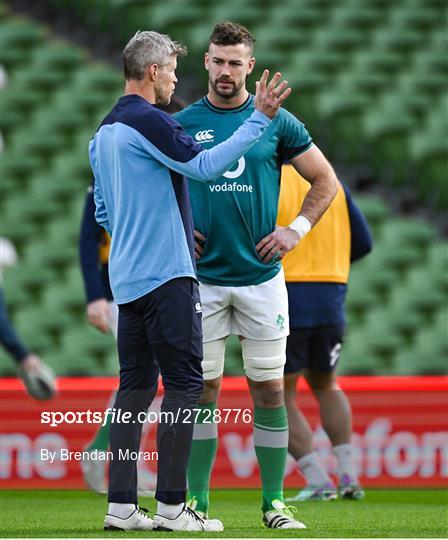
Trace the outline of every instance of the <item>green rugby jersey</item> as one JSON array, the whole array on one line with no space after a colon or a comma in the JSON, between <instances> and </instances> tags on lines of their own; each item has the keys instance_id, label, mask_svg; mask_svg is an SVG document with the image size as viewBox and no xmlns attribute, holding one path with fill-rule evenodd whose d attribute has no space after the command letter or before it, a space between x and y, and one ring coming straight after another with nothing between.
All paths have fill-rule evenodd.
<instances>
[{"instance_id":1,"label":"green rugby jersey","mask_svg":"<svg viewBox=\"0 0 448 540\"><path fill-rule=\"evenodd\" d=\"M273 278L280 270L280 262L263 263L255 248L259 241L274 230L276 224L280 182L281 167L284 161L293 158L308 149L312 143L310 136L302 123L284 109L280 110L271 125L255 145L213 184L207 185L190 180L189 187L195 228L206 237L203 254L197 262L197 273L200 281L221 286L240 286L255 285ZM208 149L229 138L254 111L254 98L251 94L244 104L235 109L224 109L213 106L205 97L173 116L195 140Z\"/></svg>"}]
</instances>

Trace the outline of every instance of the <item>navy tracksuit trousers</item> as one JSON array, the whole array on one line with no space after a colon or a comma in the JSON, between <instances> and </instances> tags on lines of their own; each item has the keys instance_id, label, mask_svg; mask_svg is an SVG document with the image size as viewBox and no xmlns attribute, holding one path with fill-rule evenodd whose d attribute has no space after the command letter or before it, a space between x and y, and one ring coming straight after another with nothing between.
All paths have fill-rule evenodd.
<instances>
[{"instance_id":1,"label":"navy tracksuit trousers","mask_svg":"<svg viewBox=\"0 0 448 540\"><path fill-rule=\"evenodd\" d=\"M161 409L164 419L159 422L157 435L158 469L156 499L167 504L184 503L186 496L186 475L194 425L193 416L185 412L197 405L202 389L202 333L200 300L197 282L191 278L175 278L137 300L119 306L118 347L120 366L120 383L114 407L122 413L131 412L130 423L111 422L110 447L113 457L109 465L109 502L137 504L137 462L132 459L119 459L127 452L139 452L142 424L138 417L139 413L145 413L156 395L159 370L162 378L164 393Z\"/></svg>"}]
</instances>

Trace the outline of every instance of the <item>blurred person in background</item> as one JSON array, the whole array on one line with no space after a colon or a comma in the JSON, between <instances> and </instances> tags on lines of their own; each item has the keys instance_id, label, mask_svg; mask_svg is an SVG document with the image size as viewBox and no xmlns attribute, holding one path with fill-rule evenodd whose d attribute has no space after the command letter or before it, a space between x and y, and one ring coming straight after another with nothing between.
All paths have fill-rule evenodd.
<instances>
[{"instance_id":1,"label":"blurred person in background","mask_svg":"<svg viewBox=\"0 0 448 540\"><path fill-rule=\"evenodd\" d=\"M88 322L102 333L111 333L117 340L118 324L118 307L114 302L109 280L108 263L111 237L95 220L95 206L93 194L93 186L89 186L86 195L80 230L79 245L80 263L86 297L86 314ZM84 479L89 488L98 493L107 493L106 470L104 460L84 459L80 463ZM106 451L109 446L110 422L112 417L108 416L105 424L98 428L93 439L84 450L89 452L100 451ZM143 461L139 459L138 466L138 490L141 494L154 495L155 484L153 475L149 474ZM169 105L159 105L156 107L171 114L181 110L185 107L185 103L174 95ZM107 407L112 407L117 393L112 391ZM150 424L144 422L142 432L143 439Z\"/></svg>"},{"instance_id":2,"label":"blurred person in background","mask_svg":"<svg viewBox=\"0 0 448 540\"><path fill-rule=\"evenodd\" d=\"M298 529L306 527L294 517L283 501L283 485L288 443L288 425L283 390L286 338L289 332L287 294L280 259L297 245L322 215L336 194L337 180L333 169L311 138L304 125L285 109L281 109L277 117L258 144L243 157L212 186L189 182L195 228L197 265L203 311L204 355L203 363L204 389L199 403L205 418L213 418L220 390L224 367L226 339L231 334L240 336L246 377L254 405L253 429L255 450L259 466L262 486L262 520L265 527L277 529ZM216 24L212 32L205 58L205 68L208 72L208 94L175 116L185 130L207 149L217 145L242 124L254 111L254 98L246 88L247 79L256 64L253 55L255 37L244 27L231 21ZM193 435L193 442L188 471L188 481L191 504L203 516L208 516L210 477L218 445L217 423L198 419ZM284 227L276 227L281 165L286 158L313 185L302 205L295 206L297 212Z\"/></svg>"},{"instance_id":3,"label":"blurred person in background","mask_svg":"<svg viewBox=\"0 0 448 540\"><path fill-rule=\"evenodd\" d=\"M285 373L285 395L289 427L289 450L306 482L306 488L287 501L334 500L337 496L337 490L313 446L313 433L306 419L297 406L296 390L298 378L304 376L318 402L322 425L331 442L337 461L337 472L340 497L348 499L360 499L364 497L364 492L359 484L351 441L352 429L352 418L350 404L345 394L338 384L335 371L339 360L345 329L345 311L344 307L350 264L366 256L372 250L372 239L366 219L354 202L346 185L339 184L337 195L317 225L283 261L289 302L290 334L287 341ZM301 208L301 202L306 196L310 187L291 165L284 165L282 173L278 220L280 227L289 223Z\"/></svg>"},{"instance_id":4,"label":"blurred person in background","mask_svg":"<svg viewBox=\"0 0 448 540\"><path fill-rule=\"evenodd\" d=\"M177 57L186 53L185 47L156 32L139 30L122 51L125 85L124 94L104 118L89 145L89 157L94 176L95 219L112 237L109 261L109 277L114 300L119 305L118 346L120 369L120 383L114 407L133 419L128 422L112 422L110 432L110 451L108 500L109 506L104 522L104 530L145 530L220 531L224 529L220 521L204 519L186 505L186 473L194 425L179 415L187 415L197 404L202 388L202 313L195 268L193 223L186 176L211 184L256 143L272 123L282 103L290 93L286 82L279 82L281 74L277 72L268 84L269 73L266 69L257 84L255 100L256 109L234 134L215 148L206 151L166 113L155 108L154 104L168 104L175 90ZM140 415L146 413L156 394L160 368L164 389L158 432L157 510L153 521L137 504L137 463L133 458L119 459L122 453L136 455L140 447L142 423Z\"/></svg>"},{"instance_id":5,"label":"blurred person in background","mask_svg":"<svg viewBox=\"0 0 448 540\"><path fill-rule=\"evenodd\" d=\"M0 287L0 344L6 349L17 364L18 374L24 383L28 393L32 397L38 400L49 400L56 394L55 377L53 372L41 359L38 355L33 352L26 346L18 335L11 322L8 316L2 289ZM17 254L14 246L10 240L0 237L0 281L2 281L3 268L14 266L17 262Z\"/></svg>"}]
</instances>

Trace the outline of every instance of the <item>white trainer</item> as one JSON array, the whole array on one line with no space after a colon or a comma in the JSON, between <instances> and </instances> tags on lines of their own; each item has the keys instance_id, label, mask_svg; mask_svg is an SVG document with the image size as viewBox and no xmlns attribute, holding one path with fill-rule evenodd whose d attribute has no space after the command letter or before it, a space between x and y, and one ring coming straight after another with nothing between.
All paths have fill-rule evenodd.
<instances>
[{"instance_id":1,"label":"white trainer","mask_svg":"<svg viewBox=\"0 0 448 540\"><path fill-rule=\"evenodd\" d=\"M297 512L296 508L292 506L287 506L280 500L277 499L272 502L273 510L266 512L263 516L263 523L267 528L278 529L306 529L305 525L295 519L292 512Z\"/></svg>"},{"instance_id":2,"label":"white trainer","mask_svg":"<svg viewBox=\"0 0 448 540\"><path fill-rule=\"evenodd\" d=\"M194 511L201 518L206 521L212 526L214 531L218 531L220 532L224 530L223 523L218 519L209 519L207 513L200 511L196 510L197 504L197 500L195 496L194 496L187 502L187 506Z\"/></svg>"},{"instance_id":3,"label":"white trainer","mask_svg":"<svg viewBox=\"0 0 448 540\"><path fill-rule=\"evenodd\" d=\"M82 472L84 481L91 490L99 494L107 494L106 475L105 464L101 460L95 459L86 459L80 461L80 465Z\"/></svg>"},{"instance_id":4,"label":"white trainer","mask_svg":"<svg viewBox=\"0 0 448 540\"><path fill-rule=\"evenodd\" d=\"M150 531L154 529L154 524L152 519L146 514L147 510L142 508L136 507L133 513L127 518L123 519L111 514L106 514L104 521L104 530L109 531L123 531L127 530L142 531Z\"/></svg>"},{"instance_id":5,"label":"white trainer","mask_svg":"<svg viewBox=\"0 0 448 540\"><path fill-rule=\"evenodd\" d=\"M194 510L185 505L182 511L176 519L169 519L158 514L154 515L154 530L159 531L186 531L191 532L195 531L220 532L224 530L222 523L218 520L212 520L204 519L197 514Z\"/></svg>"}]
</instances>

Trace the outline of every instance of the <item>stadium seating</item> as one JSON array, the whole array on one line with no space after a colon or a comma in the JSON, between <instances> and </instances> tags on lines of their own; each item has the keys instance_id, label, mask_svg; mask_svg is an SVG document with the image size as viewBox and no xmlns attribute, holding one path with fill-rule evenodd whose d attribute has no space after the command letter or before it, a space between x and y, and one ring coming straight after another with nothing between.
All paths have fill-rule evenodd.
<instances>
[{"instance_id":1,"label":"stadium seating","mask_svg":"<svg viewBox=\"0 0 448 540\"><path fill-rule=\"evenodd\" d=\"M120 0L91 7L88 0L67 3L53 0L54 10L70 8L73 16L92 30L116 32L117 40L124 41L146 22L187 42L192 53L178 65L189 80L205 80L197 55L202 55L213 23L222 18L245 22L260 38L256 44L257 72L265 66L284 69L294 90L289 107L318 134L331 158L342 164L366 164L379 182L394 190L413 187L428 208L448 208L447 171L447 40L443 25L447 9L437 2L382 3L379 10L377 0L301 1L301 10L295 9L295 0L278 3L269 0L262 11L255 2L176 2L176 11L166 2L143 3ZM5 291L10 313L24 339L61 375L117 374L115 340L90 328L86 322L84 292L78 266L77 241L85 190L92 180L86 146L102 115L121 93L121 74L111 66L90 60L87 49L53 38L49 29L28 19L7 15L3 27L0 60L10 79L2 95L0 129L6 142L2 160L2 235L12 239L19 251L20 265L5 272ZM375 242L374 253L353 267L347 300L348 332L343 349L340 374L406 374L447 373L448 243L441 239L435 227L421 218L396 216L392 206L378 193L353 194L371 225ZM243 374L240 341L232 335L227 344L226 374ZM0 374L13 374L11 363L2 362Z\"/></svg>"}]
</instances>

